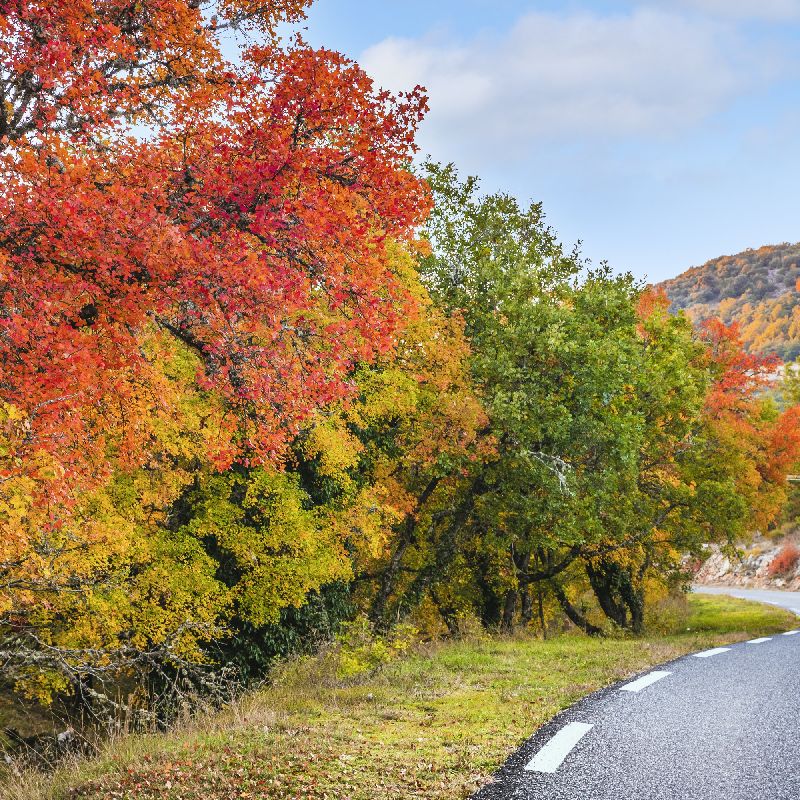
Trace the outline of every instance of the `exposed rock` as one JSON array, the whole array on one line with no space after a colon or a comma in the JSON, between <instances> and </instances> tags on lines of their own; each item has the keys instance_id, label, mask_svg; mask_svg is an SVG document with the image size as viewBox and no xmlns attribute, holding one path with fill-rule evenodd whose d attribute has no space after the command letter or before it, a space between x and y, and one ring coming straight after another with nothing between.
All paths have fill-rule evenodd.
<instances>
[{"instance_id":1,"label":"exposed rock","mask_svg":"<svg viewBox=\"0 0 800 800\"><path fill-rule=\"evenodd\" d=\"M796 536L792 536L775 541L758 536L748 545L740 549L738 558L732 558L721 552L717 546L711 546L709 556L696 573L695 582L700 584L738 586L749 588L769 588L800 592L800 559L783 574L771 568L772 563L786 547L797 546Z\"/></svg>"}]
</instances>

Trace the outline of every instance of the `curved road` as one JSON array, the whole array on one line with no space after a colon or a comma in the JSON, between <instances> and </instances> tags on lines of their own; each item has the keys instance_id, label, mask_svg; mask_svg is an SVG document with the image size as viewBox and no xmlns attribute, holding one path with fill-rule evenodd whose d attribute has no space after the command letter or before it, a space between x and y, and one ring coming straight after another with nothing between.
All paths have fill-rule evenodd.
<instances>
[{"instance_id":1,"label":"curved road","mask_svg":"<svg viewBox=\"0 0 800 800\"><path fill-rule=\"evenodd\" d=\"M793 592L774 590L748 589L737 587L707 586L695 585L692 590L698 593L725 595L751 600L783 607L800 615L800 592Z\"/></svg>"},{"instance_id":2,"label":"curved road","mask_svg":"<svg viewBox=\"0 0 800 800\"><path fill-rule=\"evenodd\" d=\"M475 795L475 800L737 800L800 800L800 632L793 632L683 657L630 681L596 693L556 717L521 748L496 775L494 781ZM800 609L799 595L782 598L779 604Z\"/></svg>"}]
</instances>

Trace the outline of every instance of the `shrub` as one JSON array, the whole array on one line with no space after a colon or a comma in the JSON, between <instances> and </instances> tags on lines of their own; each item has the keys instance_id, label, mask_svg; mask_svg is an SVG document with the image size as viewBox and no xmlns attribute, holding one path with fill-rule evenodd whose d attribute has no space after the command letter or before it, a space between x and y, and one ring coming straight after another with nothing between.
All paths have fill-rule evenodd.
<instances>
[{"instance_id":1,"label":"shrub","mask_svg":"<svg viewBox=\"0 0 800 800\"><path fill-rule=\"evenodd\" d=\"M772 577L786 575L793 571L800 559L800 549L794 543L786 543L770 563L768 567L768 574Z\"/></svg>"},{"instance_id":2,"label":"shrub","mask_svg":"<svg viewBox=\"0 0 800 800\"><path fill-rule=\"evenodd\" d=\"M362 677L375 671L385 664L404 654L417 641L418 631L414 626L406 624L398 624L385 636L377 636L369 622L364 616L343 625L336 639L336 646L329 652L329 657L335 660L336 673L338 678L345 681Z\"/></svg>"}]
</instances>

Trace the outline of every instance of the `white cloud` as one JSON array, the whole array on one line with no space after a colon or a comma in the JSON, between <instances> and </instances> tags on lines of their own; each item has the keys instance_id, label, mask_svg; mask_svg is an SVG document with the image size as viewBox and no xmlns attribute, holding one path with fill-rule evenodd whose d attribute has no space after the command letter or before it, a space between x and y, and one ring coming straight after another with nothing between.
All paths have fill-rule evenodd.
<instances>
[{"instance_id":1,"label":"white cloud","mask_svg":"<svg viewBox=\"0 0 800 800\"><path fill-rule=\"evenodd\" d=\"M682 5L715 15L745 19L759 19L774 21L800 19L800 0L681 0ZM674 0L662 0L662 4L668 4L674 7Z\"/></svg>"},{"instance_id":2,"label":"white cloud","mask_svg":"<svg viewBox=\"0 0 800 800\"><path fill-rule=\"evenodd\" d=\"M513 157L526 151L533 140L549 139L613 137L677 132L693 126L722 108L750 82L757 80L758 62L745 64L740 54L745 51L732 27L647 8L639 8L628 15L605 17L583 12L566 16L541 13L526 14L506 34L496 37L480 37L461 44L435 38L413 39L389 38L369 48L359 60L380 86L397 90L420 84L428 89L432 109L422 133L422 146L440 157L458 157L492 148L499 154Z\"/></svg>"}]
</instances>

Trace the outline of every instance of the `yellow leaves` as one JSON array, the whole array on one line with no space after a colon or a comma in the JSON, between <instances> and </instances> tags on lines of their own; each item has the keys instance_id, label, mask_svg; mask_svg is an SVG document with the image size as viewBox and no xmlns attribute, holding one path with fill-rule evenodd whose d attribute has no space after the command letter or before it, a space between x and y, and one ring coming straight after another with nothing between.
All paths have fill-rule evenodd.
<instances>
[{"instance_id":1,"label":"yellow leaves","mask_svg":"<svg viewBox=\"0 0 800 800\"><path fill-rule=\"evenodd\" d=\"M219 456L225 462L228 457L221 453L230 441L235 421L228 413L223 398L218 394L198 388L197 377L202 365L196 353L173 337L152 326L142 331L140 348L149 366L148 381L130 385L123 404L115 407L111 404L105 409L109 428L114 436L120 435L123 429L129 432L133 429L140 440L147 441L152 464L163 463L165 459L177 463L215 461Z\"/></svg>"},{"instance_id":2,"label":"yellow leaves","mask_svg":"<svg viewBox=\"0 0 800 800\"><path fill-rule=\"evenodd\" d=\"M9 403L0 400L0 425L8 421L16 422L20 422L26 419L27 416L23 410ZM0 261L0 266L2 266L2 261ZM2 254L0 254L0 258L2 258Z\"/></svg>"},{"instance_id":3,"label":"yellow leaves","mask_svg":"<svg viewBox=\"0 0 800 800\"><path fill-rule=\"evenodd\" d=\"M89 492L85 483L73 485L57 461L44 453L26 455L26 476L11 474L0 482L0 554L20 558L13 577L35 588L0 595L0 612L14 608L34 621L57 647L112 647L123 641L140 649L162 643L188 622L177 650L188 658L199 657L203 641L222 635L232 618L258 626L279 621L282 610L303 605L310 593L385 560L407 515L430 515L430 508L417 509L421 487L441 480L435 503L454 489L440 474L449 470L459 479L462 462L471 456L487 418L471 386L462 321L446 318L434 309L407 253L396 247L396 277L423 313L409 321L393 353L355 371L353 395L310 417L292 451L298 462L261 469L245 463L232 467L224 449L245 432L248 410L234 416L220 394L205 390L198 376L201 364L195 351L150 324L136 339L144 360L143 375L122 376L123 391L92 408L86 428L96 434L95 453L110 465L110 474ZM0 467L14 460L28 420L19 409L0 405ZM48 485L67 485L70 505L46 498ZM45 682L27 687L44 697L54 686ZM429 545L422 538L412 558L422 559ZM148 457L139 459L134 443L141 443Z\"/></svg>"},{"instance_id":4,"label":"yellow leaves","mask_svg":"<svg viewBox=\"0 0 800 800\"><path fill-rule=\"evenodd\" d=\"M161 531L151 537L149 558L143 561L136 578L131 583L129 591L132 614L128 615L127 623L133 631L134 643L144 647L149 642L163 642L174 633L181 623L191 621L193 629L185 631L177 645L178 652L190 659L199 656L198 642L223 633L221 621L230 610L232 600L229 589L216 578L217 562L206 553L200 542L185 534Z\"/></svg>"},{"instance_id":5,"label":"yellow leaves","mask_svg":"<svg viewBox=\"0 0 800 800\"><path fill-rule=\"evenodd\" d=\"M47 707L51 705L55 694L69 694L72 688L64 676L49 672L44 672L30 668L25 676L16 682L16 687L23 695L32 700L36 700L40 705Z\"/></svg>"},{"instance_id":6,"label":"yellow leaves","mask_svg":"<svg viewBox=\"0 0 800 800\"><path fill-rule=\"evenodd\" d=\"M341 417L330 416L318 420L308 431L301 444L302 453L309 459L317 459L319 473L324 476L334 478L345 483L347 479L347 471L355 467L364 448L357 438L348 431Z\"/></svg>"},{"instance_id":7,"label":"yellow leaves","mask_svg":"<svg viewBox=\"0 0 800 800\"><path fill-rule=\"evenodd\" d=\"M60 480L64 478L66 471L60 461L47 451L39 450L32 455L29 460L29 474L38 479L45 482Z\"/></svg>"},{"instance_id":8,"label":"yellow leaves","mask_svg":"<svg viewBox=\"0 0 800 800\"><path fill-rule=\"evenodd\" d=\"M362 616L343 625L333 648L326 653L325 659L330 662L340 680L348 680L371 672L407 652L419 639L419 631L413 624L403 623L395 625L387 636L377 636L367 618Z\"/></svg>"},{"instance_id":9,"label":"yellow leaves","mask_svg":"<svg viewBox=\"0 0 800 800\"><path fill-rule=\"evenodd\" d=\"M395 367L391 367L378 371L364 370L356 377L360 393L360 401L348 409L348 418L361 427L366 427L385 418L400 418L412 416L417 409L420 390L419 384L415 376Z\"/></svg>"},{"instance_id":10,"label":"yellow leaves","mask_svg":"<svg viewBox=\"0 0 800 800\"><path fill-rule=\"evenodd\" d=\"M25 528L25 523L34 503L33 496L35 484L32 479L22 476L5 478L0 485L0 530L3 534L0 538L0 553L7 560L10 550L16 551L20 544L28 540L28 534Z\"/></svg>"},{"instance_id":11,"label":"yellow leaves","mask_svg":"<svg viewBox=\"0 0 800 800\"><path fill-rule=\"evenodd\" d=\"M343 510L330 512L327 518L328 524L337 531L341 541L346 541L354 550L354 559L359 566L386 556L391 540L393 527L402 521L405 512L397 506L397 495L392 494L387 484L378 482L361 490L358 494Z\"/></svg>"},{"instance_id":12,"label":"yellow leaves","mask_svg":"<svg viewBox=\"0 0 800 800\"><path fill-rule=\"evenodd\" d=\"M240 618L258 626L277 621L282 609L303 604L308 593L324 585L350 576L350 563L336 528L328 525L326 517L310 507L309 499L294 476L268 469L256 469L247 474L208 475L204 478L200 496L196 497L194 517L185 530L199 541L214 541L216 557L222 562L235 567L235 575L229 575L230 597Z\"/></svg>"},{"instance_id":13,"label":"yellow leaves","mask_svg":"<svg viewBox=\"0 0 800 800\"><path fill-rule=\"evenodd\" d=\"M0 400L0 469L12 470L19 465L21 445L30 429L30 421L26 413L18 407Z\"/></svg>"}]
</instances>

